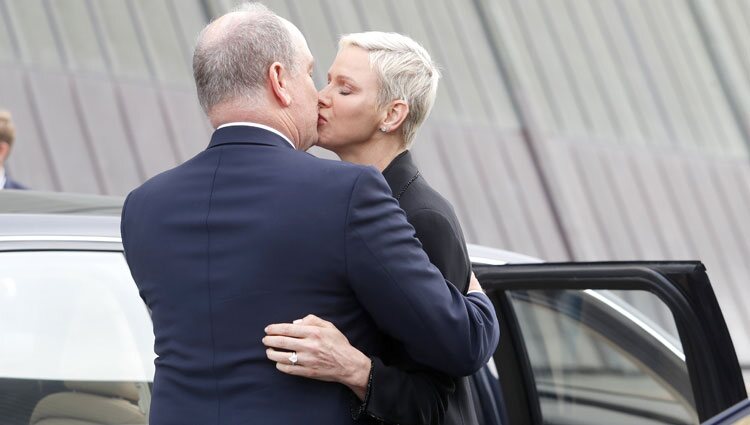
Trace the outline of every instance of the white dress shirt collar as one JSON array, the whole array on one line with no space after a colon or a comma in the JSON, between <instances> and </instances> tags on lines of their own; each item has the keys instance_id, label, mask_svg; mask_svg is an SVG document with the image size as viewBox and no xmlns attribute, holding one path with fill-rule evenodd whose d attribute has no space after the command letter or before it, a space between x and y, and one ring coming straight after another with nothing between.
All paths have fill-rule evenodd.
<instances>
[{"instance_id":1,"label":"white dress shirt collar","mask_svg":"<svg viewBox=\"0 0 750 425\"><path fill-rule=\"evenodd\" d=\"M232 122L228 123L218 126L217 130L225 127L234 126L247 126L260 128L274 133L278 135L288 142L296 151L296 147L289 138L277 130L271 127L262 124L249 122Z\"/></svg>"},{"instance_id":2,"label":"white dress shirt collar","mask_svg":"<svg viewBox=\"0 0 750 425\"><path fill-rule=\"evenodd\" d=\"M5 187L6 181L7 181L4 167L0 167L0 190L4 189Z\"/></svg>"}]
</instances>

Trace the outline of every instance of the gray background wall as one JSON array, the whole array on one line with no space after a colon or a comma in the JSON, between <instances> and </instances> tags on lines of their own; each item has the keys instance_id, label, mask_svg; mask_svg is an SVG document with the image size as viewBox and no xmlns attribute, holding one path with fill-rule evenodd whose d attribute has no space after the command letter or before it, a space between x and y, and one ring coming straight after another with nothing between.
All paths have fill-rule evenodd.
<instances>
[{"instance_id":1,"label":"gray background wall","mask_svg":"<svg viewBox=\"0 0 750 425\"><path fill-rule=\"evenodd\" d=\"M750 162L750 0L271 0L264 3L301 27L317 60L314 78L321 87L341 33L378 29L406 33L426 45L445 73L434 112L418 136L415 151L426 178L455 205L468 241L521 252L552 261L667 259L700 259L706 263L742 362L750 369L750 313L746 306L750 273ZM187 159L205 147L211 132L196 102L189 67L194 37L209 18L227 10L235 2L216 0L0 0L0 106L13 111L19 137L8 167L14 177L36 189L112 194L123 194L147 178ZM646 297L632 297L655 317L665 314Z\"/></svg>"}]
</instances>

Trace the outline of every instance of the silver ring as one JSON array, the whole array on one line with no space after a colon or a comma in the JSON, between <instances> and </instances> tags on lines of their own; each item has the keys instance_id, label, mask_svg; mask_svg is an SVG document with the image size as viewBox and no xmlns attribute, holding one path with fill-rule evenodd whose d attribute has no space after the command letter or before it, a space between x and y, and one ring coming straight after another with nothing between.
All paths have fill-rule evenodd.
<instances>
[{"instance_id":1,"label":"silver ring","mask_svg":"<svg viewBox=\"0 0 750 425\"><path fill-rule=\"evenodd\" d=\"M291 365L295 366L298 360L298 357L296 352L292 352L290 356L288 358L291 363Z\"/></svg>"}]
</instances>

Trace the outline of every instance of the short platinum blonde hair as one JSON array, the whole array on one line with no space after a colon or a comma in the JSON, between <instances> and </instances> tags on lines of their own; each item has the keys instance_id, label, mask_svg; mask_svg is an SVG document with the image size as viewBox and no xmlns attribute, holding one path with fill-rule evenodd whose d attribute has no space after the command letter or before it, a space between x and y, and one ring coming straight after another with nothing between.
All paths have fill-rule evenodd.
<instances>
[{"instance_id":1,"label":"short platinum blonde hair","mask_svg":"<svg viewBox=\"0 0 750 425\"><path fill-rule=\"evenodd\" d=\"M281 18L261 3L242 3L229 13L241 13L236 22L232 22L221 28L212 28L213 22L205 27L199 34L193 57L193 72L199 101L203 110L207 113L218 104L237 99L243 99L254 102L268 78L268 69L273 62L281 62L292 72L296 71L298 58L289 28Z\"/></svg>"},{"instance_id":2,"label":"short platinum blonde hair","mask_svg":"<svg viewBox=\"0 0 750 425\"><path fill-rule=\"evenodd\" d=\"M401 127L406 146L411 146L417 131L429 114L435 102L440 74L439 70L424 47L409 37L397 33L375 32L344 34L339 41L339 49L350 46L358 47L368 51L371 68L376 72L379 82L378 102L380 107L384 107L394 100L400 99L408 103L409 111Z\"/></svg>"}]
</instances>

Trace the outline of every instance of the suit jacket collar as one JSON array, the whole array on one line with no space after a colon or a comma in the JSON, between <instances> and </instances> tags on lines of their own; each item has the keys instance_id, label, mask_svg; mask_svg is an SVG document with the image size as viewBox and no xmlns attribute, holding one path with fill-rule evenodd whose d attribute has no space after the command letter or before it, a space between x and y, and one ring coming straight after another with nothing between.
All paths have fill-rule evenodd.
<instances>
[{"instance_id":1,"label":"suit jacket collar","mask_svg":"<svg viewBox=\"0 0 750 425\"><path fill-rule=\"evenodd\" d=\"M295 150L288 141L281 136L271 131L258 127L243 125L235 125L220 128L214 131L208 149L216 146L232 144L238 144L261 145L281 147Z\"/></svg>"},{"instance_id":2,"label":"suit jacket collar","mask_svg":"<svg viewBox=\"0 0 750 425\"><path fill-rule=\"evenodd\" d=\"M382 172L394 196L402 194L406 189L415 179L419 171L409 150L407 150L398 155Z\"/></svg>"}]
</instances>

